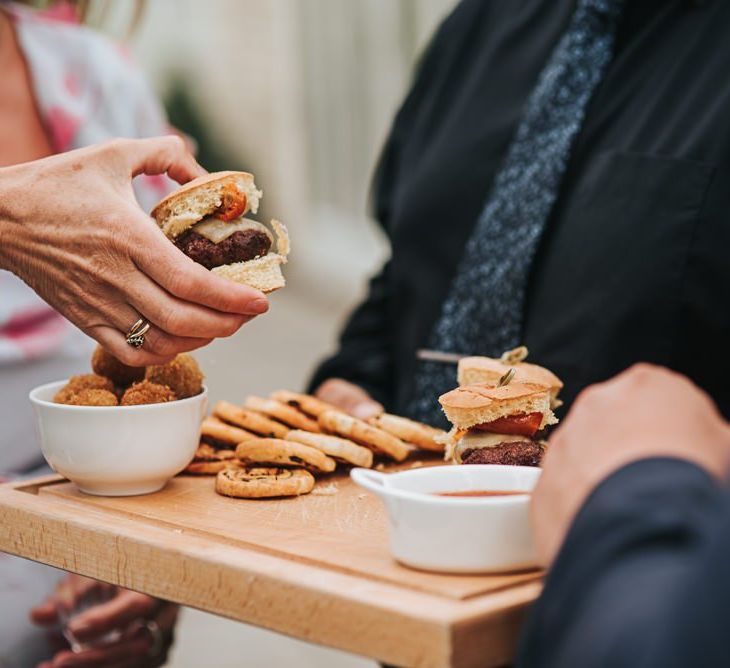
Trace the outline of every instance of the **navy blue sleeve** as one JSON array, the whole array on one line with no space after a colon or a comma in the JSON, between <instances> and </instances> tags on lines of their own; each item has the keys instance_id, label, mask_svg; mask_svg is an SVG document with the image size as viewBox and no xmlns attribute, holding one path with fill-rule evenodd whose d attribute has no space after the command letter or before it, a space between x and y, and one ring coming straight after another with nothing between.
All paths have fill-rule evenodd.
<instances>
[{"instance_id":1,"label":"navy blue sleeve","mask_svg":"<svg viewBox=\"0 0 730 668\"><path fill-rule=\"evenodd\" d=\"M709 475L695 465L679 460L658 458L632 463L610 476L595 490L581 509L549 574L542 595L531 612L520 645L518 665L526 668L545 667L613 668L617 666L664 668L693 665L730 666L730 644L725 637L730 595L730 497Z\"/></svg>"}]
</instances>

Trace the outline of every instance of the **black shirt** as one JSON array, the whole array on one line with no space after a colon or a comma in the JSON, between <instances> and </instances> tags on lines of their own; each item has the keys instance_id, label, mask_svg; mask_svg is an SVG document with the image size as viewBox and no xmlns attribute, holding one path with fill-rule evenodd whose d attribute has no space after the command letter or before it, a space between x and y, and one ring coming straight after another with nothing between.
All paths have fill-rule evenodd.
<instances>
[{"instance_id":1,"label":"black shirt","mask_svg":"<svg viewBox=\"0 0 730 668\"><path fill-rule=\"evenodd\" d=\"M566 381L565 398L569 403L583 386L609 377L638 360L660 363L688 374L713 395L726 413L730 413L729 351L730 308L730 3L723 1L627 0L612 63L592 98L529 278L523 337L532 361L550 367ZM377 171L374 209L392 244L392 257L372 283L368 298L353 314L342 336L339 351L318 370L312 384L337 375L362 385L394 411L405 411L412 389L416 349L425 345L444 300L466 241L476 221L539 73L570 20L575 0L465 0L442 25L423 58L413 86L395 120ZM464 353L493 354L498 351L471 350Z\"/></svg>"}]
</instances>

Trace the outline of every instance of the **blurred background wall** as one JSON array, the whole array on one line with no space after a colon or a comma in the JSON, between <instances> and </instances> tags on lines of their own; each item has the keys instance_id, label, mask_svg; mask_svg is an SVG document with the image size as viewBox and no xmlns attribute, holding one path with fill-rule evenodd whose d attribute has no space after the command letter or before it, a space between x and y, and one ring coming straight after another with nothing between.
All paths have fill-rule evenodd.
<instances>
[{"instance_id":1,"label":"blurred background wall","mask_svg":"<svg viewBox=\"0 0 730 668\"><path fill-rule=\"evenodd\" d=\"M197 355L208 376L212 399L241 400L247 393L264 393L279 387L301 388L315 363L334 346L336 334L344 317L363 293L366 278L376 271L388 252L383 237L367 213L367 197L374 165L393 116L409 84L417 58L440 20L455 2L450 0L150 0L128 47L168 106L171 121L198 141L200 159L208 169L246 169L255 172L257 183L264 190L263 215L280 217L289 226L293 243L292 259L286 270L289 286L272 297L272 310L230 339L216 342ZM369 662L320 649L194 611L184 611L172 664L176 668L259 666L370 666ZM131 9L132 0L115 0L112 10L120 16Z\"/></svg>"}]
</instances>

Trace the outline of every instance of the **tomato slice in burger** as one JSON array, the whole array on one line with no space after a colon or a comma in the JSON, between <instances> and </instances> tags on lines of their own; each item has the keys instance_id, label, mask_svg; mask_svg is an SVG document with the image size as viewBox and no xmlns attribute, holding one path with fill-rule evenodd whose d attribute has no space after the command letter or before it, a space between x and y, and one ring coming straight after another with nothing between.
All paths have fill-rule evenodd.
<instances>
[{"instance_id":1,"label":"tomato slice in burger","mask_svg":"<svg viewBox=\"0 0 730 668\"><path fill-rule=\"evenodd\" d=\"M472 428L494 433L532 437L539 430L543 417L542 413L537 412L522 414L499 418L491 422L477 425Z\"/></svg>"},{"instance_id":2,"label":"tomato slice in burger","mask_svg":"<svg viewBox=\"0 0 730 668\"><path fill-rule=\"evenodd\" d=\"M245 194L239 191L235 185L231 184L224 187L222 194L222 202L215 215L218 219L228 222L240 216L245 212L247 204L247 199Z\"/></svg>"}]
</instances>

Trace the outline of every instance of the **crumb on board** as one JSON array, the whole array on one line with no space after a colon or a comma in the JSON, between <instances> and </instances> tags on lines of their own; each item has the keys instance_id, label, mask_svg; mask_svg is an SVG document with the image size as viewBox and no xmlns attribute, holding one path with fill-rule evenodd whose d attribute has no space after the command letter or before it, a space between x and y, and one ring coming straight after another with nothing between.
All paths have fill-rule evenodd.
<instances>
[{"instance_id":1,"label":"crumb on board","mask_svg":"<svg viewBox=\"0 0 730 668\"><path fill-rule=\"evenodd\" d=\"M316 495L330 496L338 493L339 491L338 487L336 483L330 483L326 485L318 485L312 490L311 494Z\"/></svg>"},{"instance_id":2,"label":"crumb on board","mask_svg":"<svg viewBox=\"0 0 730 668\"><path fill-rule=\"evenodd\" d=\"M375 466L375 469L379 471L383 471L387 468L385 463L381 462Z\"/></svg>"},{"instance_id":3,"label":"crumb on board","mask_svg":"<svg viewBox=\"0 0 730 668\"><path fill-rule=\"evenodd\" d=\"M419 460L418 460L411 463L409 468L413 469L415 468L419 468L423 466L424 466L424 462Z\"/></svg>"},{"instance_id":4,"label":"crumb on board","mask_svg":"<svg viewBox=\"0 0 730 668\"><path fill-rule=\"evenodd\" d=\"M357 498L359 499L363 499L367 497L367 494L365 493L361 493L363 494L358 494Z\"/></svg>"}]
</instances>

